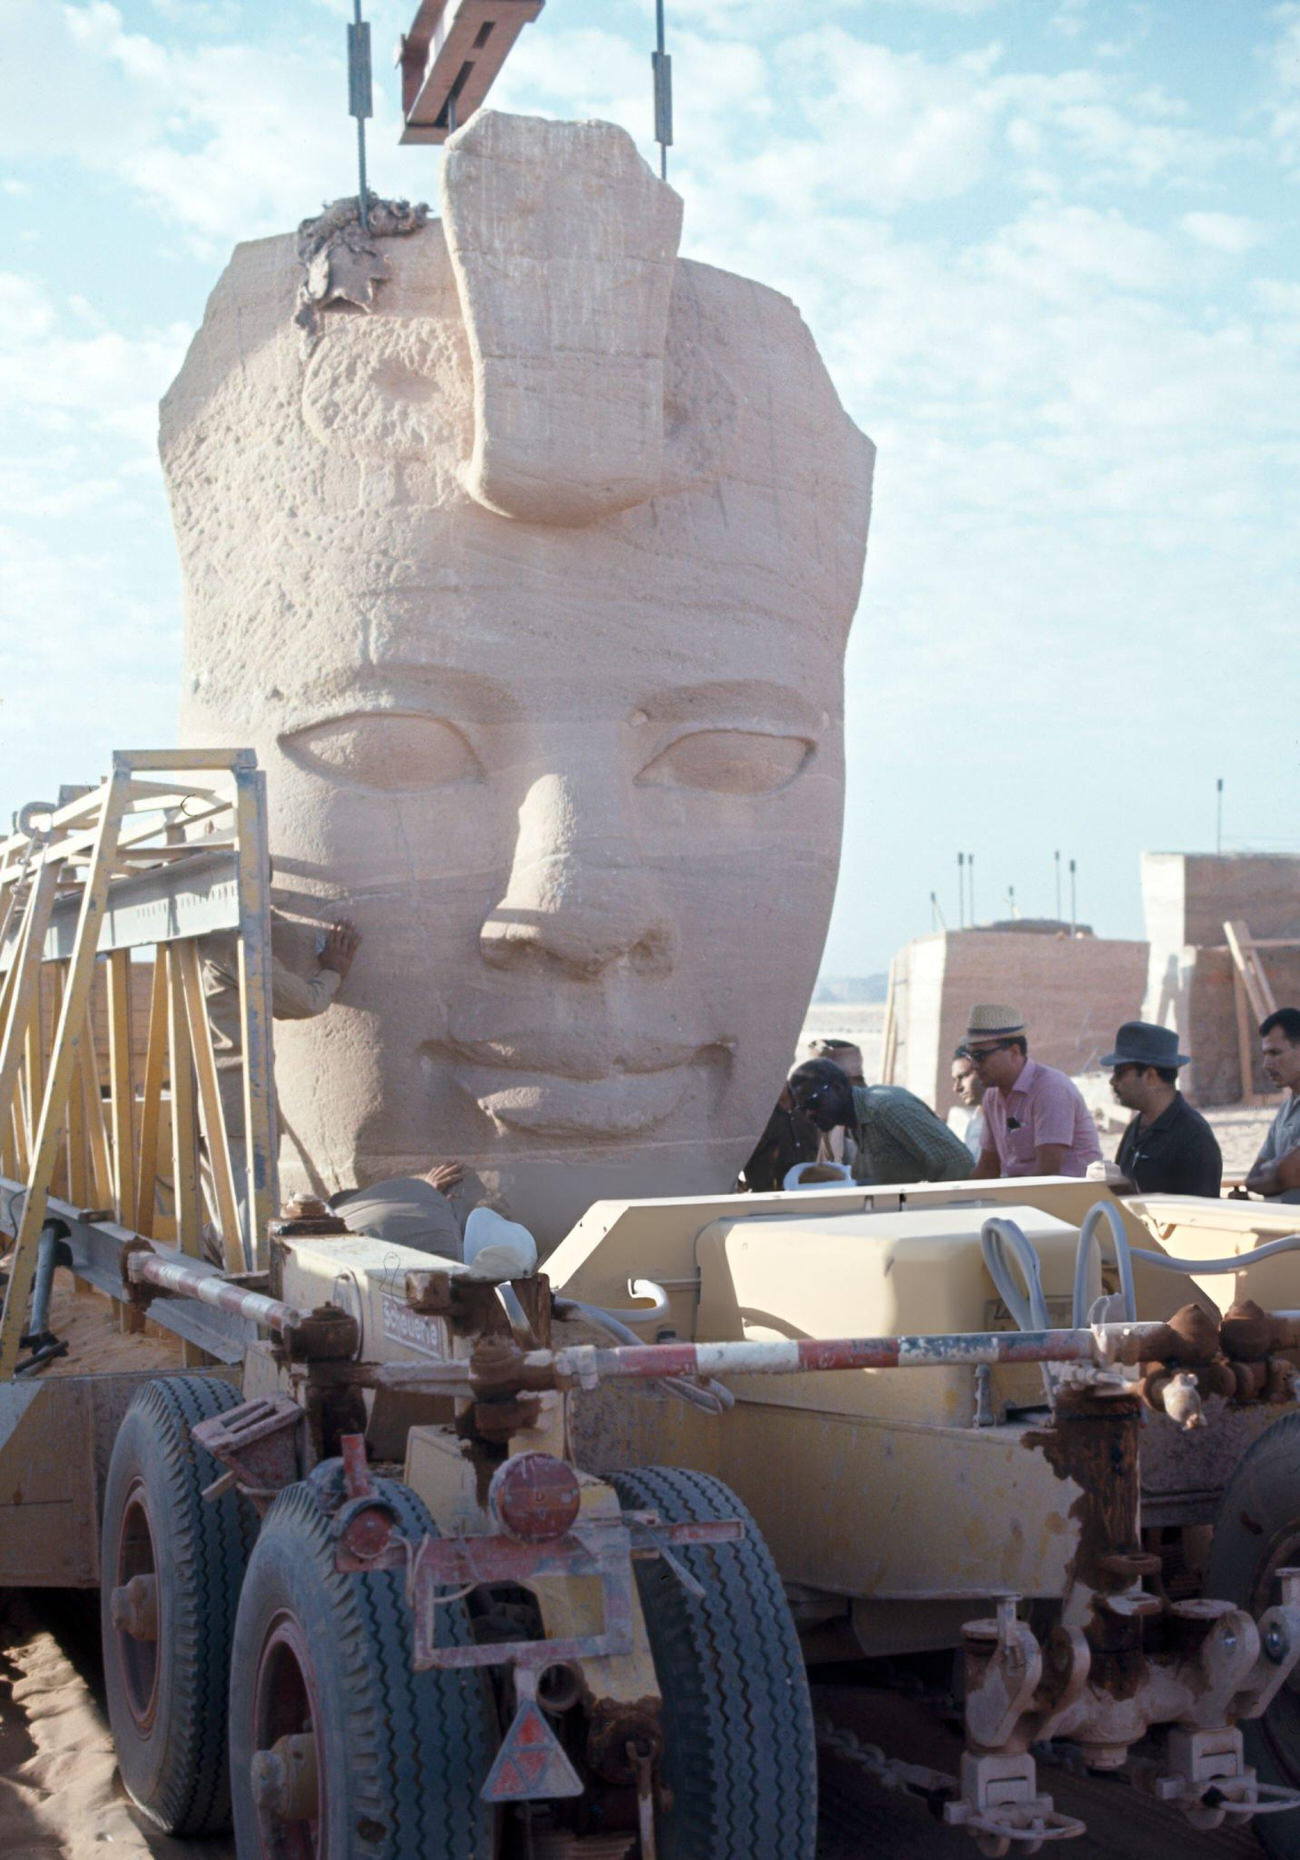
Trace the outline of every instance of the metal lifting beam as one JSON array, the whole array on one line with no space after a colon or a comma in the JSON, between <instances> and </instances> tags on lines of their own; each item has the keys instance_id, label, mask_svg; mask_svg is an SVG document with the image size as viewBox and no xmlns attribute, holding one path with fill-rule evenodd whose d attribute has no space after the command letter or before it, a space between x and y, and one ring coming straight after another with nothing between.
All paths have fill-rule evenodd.
<instances>
[{"instance_id":1,"label":"metal lifting beam","mask_svg":"<svg viewBox=\"0 0 1300 1860\"><path fill-rule=\"evenodd\" d=\"M539 15L545 0L422 0L413 22L401 41L399 55L402 79L403 144L442 144L483 102L523 27Z\"/></svg>"}]
</instances>

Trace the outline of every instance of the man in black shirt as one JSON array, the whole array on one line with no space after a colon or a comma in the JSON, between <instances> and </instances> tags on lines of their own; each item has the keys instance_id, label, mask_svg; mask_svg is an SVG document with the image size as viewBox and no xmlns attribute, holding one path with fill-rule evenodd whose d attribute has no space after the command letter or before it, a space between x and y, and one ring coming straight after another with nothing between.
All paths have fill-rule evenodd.
<instances>
[{"instance_id":1,"label":"man in black shirt","mask_svg":"<svg viewBox=\"0 0 1300 1860\"><path fill-rule=\"evenodd\" d=\"M1139 1021L1124 1024L1117 1032L1115 1051L1102 1057L1100 1064L1112 1068L1111 1085L1116 1101L1137 1113L1122 1137L1116 1160L1125 1175L1141 1193L1172 1193L1218 1198L1221 1192L1222 1160L1219 1145L1208 1123L1181 1095L1177 1087L1178 1071L1189 1059L1180 1053L1174 1031Z\"/></svg>"}]
</instances>

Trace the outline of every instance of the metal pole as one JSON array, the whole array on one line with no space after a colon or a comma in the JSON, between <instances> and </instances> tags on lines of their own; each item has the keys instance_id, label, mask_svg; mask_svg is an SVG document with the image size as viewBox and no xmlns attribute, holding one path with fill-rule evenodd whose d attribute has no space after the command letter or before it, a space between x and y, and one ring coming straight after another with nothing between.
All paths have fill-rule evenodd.
<instances>
[{"instance_id":1,"label":"metal pole","mask_svg":"<svg viewBox=\"0 0 1300 1860\"><path fill-rule=\"evenodd\" d=\"M1077 934L1076 867L1076 860L1072 857L1069 862L1070 904L1070 933L1072 938Z\"/></svg>"},{"instance_id":2,"label":"metal pole","mask_svg":"<svg viewBox=\"0 0 1300 1860\"><path fill-rule=\"evenodd\" d=\"M660 144L661 158L661 178L667 180L667 150L673 141L672 112L671 59L665 49L665 25L664 0L656 0L656 49L652 56L652 64L654 95L654 139Z\"/></svg>"},{"instance_id":3,"label":"metal pole","mask_svg":"<svg viewBox=\"0 0 1300 1860\"><path fill-rule=\"evenodd\" d=\"M1003 1363L1078 1362L1106 1365L1156 1359L1142 1354L1168 1345L1169 1331L1162 1322L1141 1322L1061 1330L906 1336L823 1340L811 1339L628 1346L615 1348L584 1345L527 1354L524 1365L544 1374L553 1367L557 1382L590 1386L602 1379L641 1379L677 1375L780 1374L870 1368L940 1367Z\"/></svg>"},{"instance_id":4,"label":"metal pole","mask_svg":"<svg viewBox=\"0 0 1300 1860\"><path fill-rule=\"evenodd\" d=\"M1224 780L1221 776L1216 782L1216 856L1221 856L1222 850L1223 795L1224 787Z\"/></svg>"},{"instance_id":5,"label":"metal pole","mask_svg":"<svg viewBox=\"0 0 1300 1860\"><path fill-rule=\"evenodd\" d=\"M1055 850L1054 855L1055 881L1055 914L1057 922L1061 922L1062 906L1062 882L1061 859L1060 850Z\"/></svg>"},{"instance_id":6,"label":"metal pole","mask_svg":"<svg viewBox=\"0 0 1300 1860\"><path fill-rule=\"evenodd\" d=\"M279 1334L299 1328L310 1316L309 1312L230 1283L221 1273L179 1264L154 1254L141 1251L129 1254L126 1263L127 1276L131 1284L149 1284L163 1291L187 1297L256 1323Z\"/></svg>"},{"instance_id":7,"label":"metal pole","mask_svg":"<svg viewBox=\"0 0 1300 1860\"><path fill-rule=\"evenodd\" d=\"M359 180L358 208L361 227L368 232L368 189L366 167L365 120L373 114L373 106L369 24L361 19L361 0L354 0L354 21L348 28L348 61L349 113L356 118Z\"/></svg>"},{"instance_id":8,"label":"metal pole","mask_svg":"<svg viewBox=\"0 0 1300 1860\"><path fill-rule=\"evenodd\" d=\"M976 924L976 915L973 882L974 853L966 853L968 876L968 895L970 922L972 929Z\"/></svg>"}]
</instances>

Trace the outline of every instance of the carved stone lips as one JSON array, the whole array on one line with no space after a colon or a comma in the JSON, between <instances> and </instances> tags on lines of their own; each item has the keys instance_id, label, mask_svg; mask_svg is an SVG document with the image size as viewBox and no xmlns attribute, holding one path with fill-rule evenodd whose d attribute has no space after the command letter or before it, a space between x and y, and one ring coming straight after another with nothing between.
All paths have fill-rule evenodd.
<instances>
[{"instance_id":1,"label":"carved stone lips","mask_svg":"<svg viewBox=\"0 0 1300 1860\"><path fill-rule=\"evenodd\" d=\"M640 1136L664 1122L702 1080L702 1074L725 1063L729 1053L724 1043L686 1043L643 1032L625 1035L608 1029L598 1036L550 1028L542 1032L468 1039L452 1036L442 1043L442 1052L453 1060L455 1081L497 1125L535 1136L596 1139Z\"/></svg>"}]
</instances>

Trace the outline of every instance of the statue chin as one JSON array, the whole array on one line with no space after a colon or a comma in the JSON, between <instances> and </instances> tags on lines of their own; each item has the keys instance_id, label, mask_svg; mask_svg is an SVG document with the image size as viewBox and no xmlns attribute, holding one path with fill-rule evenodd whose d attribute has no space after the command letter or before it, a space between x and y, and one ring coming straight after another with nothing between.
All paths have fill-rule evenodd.
<instances>
[{"instance_id":1,"label":"statue chin","mask_svg":"<svg viewBox=\"0 0 1300 1860\"><path fill-rule=\"evenodd\" d=\"M842 664L862 574L874 449L846 416L794 305L760 285L676 258L681 205L616 128L479 114L446 145L441 220L395 207L361 246L346 201L293 236L238 247L162 411L162 451L187 590L183 741L251 744L267 769L277 901L309 961L321 921L349 915L364 941L336 1004L315 1021L276 1023L284 1187L332 1190L457 1157L548 1245L596 1199L727 1191L778 1093L815 978L836 881L842 799Z\"/></svg>"}]
</instances>

